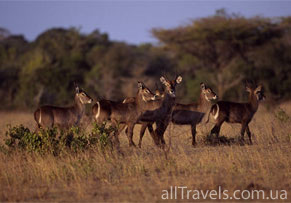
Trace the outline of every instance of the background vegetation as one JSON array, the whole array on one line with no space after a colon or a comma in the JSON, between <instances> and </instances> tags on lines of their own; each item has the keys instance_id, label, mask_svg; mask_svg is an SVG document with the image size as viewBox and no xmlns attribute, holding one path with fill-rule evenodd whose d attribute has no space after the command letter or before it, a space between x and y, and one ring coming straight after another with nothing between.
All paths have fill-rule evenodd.
<instances>
[{"instance_id":1,"label":"background vegetation","mask_svg":"<svg viewBox=\"0 0 291 203\"><path fill-rule=\"evenodd\" d=\"M199 82L204 81L210 84L220 96L220 98L232 100L242 100L243 96L242 81L247 78L263 83L269 99L273 101L291 99L291 93L289 89L291 85L291 18L266 18L262 17L246 18L242 16L227 13L223 10L218 10L214 16L194 20L189 24L170 29L157 28L152 30L152 34L160 41L154 45L150 44L132 45L122 42L110 40L108 34L96 30L88 34L81 33L79 29L73 28L68 29L58 28L50 29L41 34L33 41L27 41L22 35L14 35L4 28L0 28L0 98L0 104L3 109L11 108L30 109L42 104L64 105L72 102L73 83L77 82L96 99L104 98L116 100L122 99L127 96L134 96L136 89L136 81L142 80L152 88L155 89L155 83L161 74L171 75L180 74L184 77L184 81L178 91L178 97L187 103L197 98L199 89Z\"/></svg>"},{"instance_id":2,"label":"background vegetation","mask_svg":"<svg viewBox=\"0 0 291 203\"><path fill-rule=\"evenodd\" d=\"M162 190L170 190L170 186L186 186L192 190L216 190L220 187L232 193L236 190L263 190L268 197L270 190L286 190L289 195L286 201L290 201L291 187L290 183L291 169L291 102L283 100L291 99L291 17L270 19L261 17L247 18L219 10L215 15L205 18L194 20L189 24L170 29L155 28L151 33L159 40L158 44L132 45L111 40L108 35L97 30L88 34L81 33L78 29L53 28L42 33L33 41L28 41L22 36L14 35L4 28L0 28L0 105L2 109L20 109L31 110L42 104L66 105L72 102L74 91L73 85L75 81L95 99L104 98L118 100L135 94L137 80L143 81L153 89L161 74L171 77L176 74L183 75L183 83L177 89L178 99L189 103L197 98L201 80L209 84L219 95L221 99L240 101L245 99L242 82L247 78L264 84L268 100L278 105L268 109L266 105L261 105L250 124L254 145L242 145L238 142L240 125L223 123L220 139L225 142L209 142L208 135L214 121L197 127L197 147L192 147L190 126L169 125L165 134L168 151L156 148L147 132L141 149L128 147L128 141L123 132L120 136L122 154L115 152L108 137L115 129L88 124L83 129L73 128L58 135L56 129L43 130L36 134L35 129L36 124L32 113L21 111L0 111L0 201L101 201L120 202L161 201ZM138 124L133 141L137 142L139 131ZM87 115L85 121L90 120Z\"/></svg>"}]
</instances>

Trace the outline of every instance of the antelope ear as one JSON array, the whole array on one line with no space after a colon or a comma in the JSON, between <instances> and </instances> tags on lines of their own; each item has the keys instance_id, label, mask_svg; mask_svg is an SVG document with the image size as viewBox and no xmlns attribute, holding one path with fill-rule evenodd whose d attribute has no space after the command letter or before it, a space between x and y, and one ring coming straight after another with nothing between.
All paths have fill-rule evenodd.
<instances>
[{"instance_id":1,"label":"antelope ear","mask_svg":"<svg viewBox=\"0 0 291 203\"><path fill-rule=\"evenodd\" d=\"M251 80L246 80L245 83L245 89L246 91L251 93L254 89L254 82Z\"/></svg>"},{"instance_id":2,"label":"antelope ear","mask_svg":"<svg viewBox=\"0 0 291 203\"><path fill-rule=\"evenodd\" d=\"M160 80L162 84L167 85L168 83L168 82L162 75L160 79Z\"/></svg>"},{"instance_id":3,"label":"antelope ear","mask_svg":"<svg viewBox=\"0 0 291 203\"><path fill-rule=\"evenodd\" d=\"M263 88L262 85L259 85L255 90L255 92L262 91Z\"/></svg>"},{"instance_id":4,"label":"antelope ear","mask_svg":"<svg viewBox=\"0 0 291 203\"><path fill-rule=\"evenodd\" d=\"M144 88L144 84L142 82L138 82L138 89L143 89Z\"/></svg>"},{"instance_id":5,"label":"antelope ear","mask_svg":"<svg viewBox=\"0 0 291 203\"><path fill-rule=\"evenodd\" d=\"M200 88L203 90L205 90L206 87L204 83L202 81L200 84Z\"/></svg>"},{"instance_id":6,"label":"antelope ear","mask_svg":"<svg viewBox=\"0 0 291 203\"><path fill-rule=\"evenodd\" d=\"M77 94L78 92L79 94L80 90L78 86L77 85L75 89Z\"/></svg>"},{"instance_id":7,"label":"antelope ear","mask_svg":"<svg viewBox=\"0 0 291 203\"><path fill-rule=\"evenodd\" d=\"M161 95L161 92L158 90L157 91L156 89L155 94L159 96Z\"/></svg>"},{"instance_id":8,"label":"antelope ear","mask_svg":"<svg viewBox=\"0 0 291 203\"><path fill-rule=\"evenodd\" d=\"M250 82L248 80L245 84L245 89L246 91L251 93L252 91L252 86Z\"/></svg>"},{"instance_id":9,"label":"antelope ear","mask_svg":"<svg viewBox=\"0 0 291 203\"><path fill-rule=\"evenodd\" d=\"M251 88L247 86L246 85L245 89L247 92L251 92Z\"/></svg>"},{"instance_id":10,"label":"antelope ear","mask_svg":"<svg viewBox=\"0 0 291 203\"><path fill-rule=\"evenodd\" d=\"M180 76L178 76L175 81L176 81L176 84L178 84L182 82L182 77Z\"/></svg>"}]
</instances>

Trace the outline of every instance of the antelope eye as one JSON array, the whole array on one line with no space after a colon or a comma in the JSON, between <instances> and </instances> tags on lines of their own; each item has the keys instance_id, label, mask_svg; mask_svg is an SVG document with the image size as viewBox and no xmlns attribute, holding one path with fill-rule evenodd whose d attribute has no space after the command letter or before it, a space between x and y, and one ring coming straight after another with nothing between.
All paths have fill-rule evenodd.
<instances>
[{"instance_id":1,"label":"antelope eye","mask_svg":"<svg viewBox=\"0 0 291 203\"><path fill-rule=\"evenodd\" d=\"M146 93L149 93L149 90L145 90Z\"/></svg>"}]
</instances>

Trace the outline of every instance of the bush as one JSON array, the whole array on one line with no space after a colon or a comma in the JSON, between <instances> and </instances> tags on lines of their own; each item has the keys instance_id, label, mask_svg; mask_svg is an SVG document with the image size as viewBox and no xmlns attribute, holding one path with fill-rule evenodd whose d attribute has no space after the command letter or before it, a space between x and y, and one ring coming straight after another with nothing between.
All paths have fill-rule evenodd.
<instances>
[{"instance_id":1,"label":"bush","mask_svg":"<svg viewBox=\"0 0 291 203\"><path fill-rule=\"evenodd\" d=\"M103 150L106 148L112 148L113 146L113 144L111 138L113 134L114 133L118 130L117 129L110 126L108 127L106 127L106 123L105 122L100 125L94 123L94 127L91 133L90 139L90 143L94 144L97 143L98 143L99 147Z\"/></svg>"},{"instance_id":2,"label":"bush","mask_svg":"<svg viewBox=\"0 0 291 203\"><path fill-rule=\"evenodd\" d=\"M22 125L18 126L14 127L8 126L8 131L5 132L7 139L5 139L5 144L11 149L15 149L26 150L30 152L48 153L55 153L57 152L58 144L59 143L56 137L57 137L57 129L55 128L50 129L46 130L40 129L37 133L33 132L30 132L30 130Z\"/></svg>"},{"instance_id":3,"label":"bush","mask_svg":"<svg viewBox=\"0 0 291 203\"><path fill-rule=\"evenodd\" d=\"M11 150L15 150L17 149L44 154L49 153L54 155L58 155L62 152L67 151L77 152L82 151L95 147L99 147L103 151L106 149L112 149L111 134L115 132L115 129L111 127L106 127L105 123L101 125L94 124L94 127L91 133L87 134L83 130L78 127L73 127L66 131L61 130L61 131L56 128L46 129L41 129L37 132L32 132L27 128L22 125L16 126L14 127L8 126L8 129L5 134L6 134L5 144Z\"/></svg>"}]
</instances>

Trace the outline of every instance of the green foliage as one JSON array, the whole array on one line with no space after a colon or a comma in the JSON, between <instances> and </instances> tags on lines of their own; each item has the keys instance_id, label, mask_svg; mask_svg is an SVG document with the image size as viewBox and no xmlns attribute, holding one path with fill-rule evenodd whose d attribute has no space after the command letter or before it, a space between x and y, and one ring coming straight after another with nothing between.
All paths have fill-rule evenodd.
<instances>
[{"instance_id":1,"label":"green foliage","mask_svg":"<svg viewBox=\"0 0 291 203\"><path fill-rule=\"evenodd\" d=\"M106 149L107 148L112 148L113 143L112 142L111 138L113 134L114 133L118 130L116 129L111 126L107 127L105 122L100 125L99 125L95 123L90 136L90 142L93 144L98 143L98 144L102 150Z\"/></svg>"},{"instance_id":2,"label":"green foliage","mask_svg":"<svg viewBox=\"0 0 291 203\"><path fill-rule=\"evenodd\" d=\"M56 151L57 144L58 142L56 138L57 132L57 131L54 127L54 129L45 130L41 130L37 133L30 132L30 130L22 125L18 126L14 127L8 126L8 131L6 131L6 137L5 144L10 148L24 150L31 152L48 153L46 152L55 153Z\"/></svg>"},{"instance_id":3,"label":"green foliage","mask_svg":"<svg viewBox=\"0 0 291 203\"><path fill-rule=\"evenodd\" d=\"M237 98L237 94L233 94L234 90L238 90L238 85L241 85L245 79L251 79L257 81L264 81L267 91L274 95L284 97L290 97L286 88L290 82L289 74L291 69L290 62L290 44L290 25L283 19L273 24L272 19L259 17L251 18L245 18L239 15L231 14L227 14L223 9L217 11L216 15L204 18L193 20L190 24L169 29L153 29L153 34L171 54L175 53L175 58L178 62L180 69L185 71L184 74L192 76L192 81L200 77L201 73L206 73L209 77L210 82L216 86L215 90L221 99ZM273 86L268 82L274 80ZM193 71L195 76L197 78L193 78Z\"/></svg>"},{"instance_id":4,"label":"green foliage","mask_svg":"<svg viewBox=\"0 0 291 203\"><path fill-rule=\"evenodd\" d=\"M111 127L108 127L104 124L100 126L94 124L94 127L91 133L88 136L84 131L77 127L73 127L66 131L61 130L60 133L57 128L47 129L41 129L37 132L31 132L28 128L21 125L13 127L9 126L6 134L5 145L11 150L24 150L30 152L34 152L42 154L48 154L59 155L59 154L69 150L69 151L76 152L87 150L91 148L98 147L103 151L108 149L112 149L111 134L115 132L115 129ZM2 145L0 151L5 151L5 149Z\"/></svg>"},{"instance_id":5,"label":"green foliage","mask_svg":"<svg viewBox=\"0 0 291 203\"><path fill-rule=\"evenodd\" d=\"M110 40L108 34L95 30L91 33L83 35L78 28L58 28L50 29L40 34L35 41L27 42L23 36L12 35L6 30L0 27L0 84L1 108L16 107L24 109L32 109L40 105L47 104L64 106L72 103L74 81L85 89L94 97L115 100L122 100L126 97L133 96L136 92L136 80L146 81L149 87L154 87L161 75L171 76L181 74L185 80L177 92L178 96L185 102L193 102L197 97L200 82L205 82L212 86L220 99L242 100L242 84L245 79L250 79L263 84L269 99L274 100L291 99L291 93L288 89L291 85L291 53L290 35L291 21L289 17L273 19L260 17L249 18L229 13L222 9L217 11L215 15L204 18L193 20L190 24L168 29L153 29L152 33L161 42L157 45L149 44L133 45Z\"/></svg>"}]
</instances>

